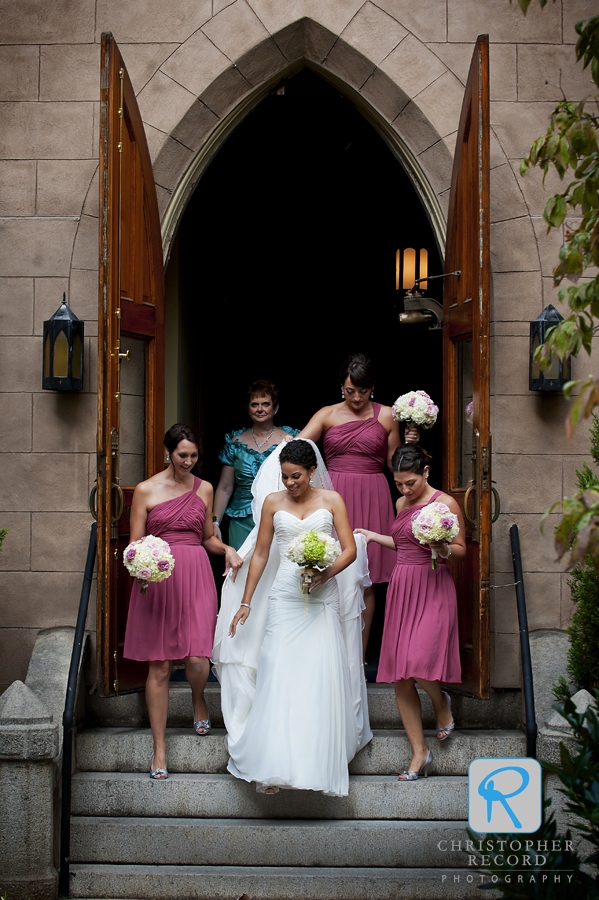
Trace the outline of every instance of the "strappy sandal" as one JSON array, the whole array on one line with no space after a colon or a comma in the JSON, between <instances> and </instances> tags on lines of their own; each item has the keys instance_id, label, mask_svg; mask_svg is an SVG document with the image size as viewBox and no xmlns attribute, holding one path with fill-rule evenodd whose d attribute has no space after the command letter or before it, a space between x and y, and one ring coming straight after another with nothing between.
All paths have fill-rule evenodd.
<instances>
[{"instance_id":1,"label":"strappy sandal","mask_svg":"<svg viewBox=\"0 0 599 900\"><path fill-rule=\"evenodd\" d=\"M154 752L151 757L150 768L150 778L154 780L166 780L168 777L168 772L166 768L153 768L154 756Z\"/></svg>"},{"instance_id":2,"label":"strappy sandal","mask_svg":"<svg viewBox=\"0 0 599 900\"><path fill-rule=\"evenodd\" d=\"M453 718L447 725L443 726L437 726L437 738L439 741L443 741L449 738L455 727L455 722ZM443 694L447 701L451 713L451 697L447 693L443 691Z\"/></svg>"},{"instance_id":3,"label":"strappy sandal","mask_svg":"<svg viewBox=\"0 0 599 900\"><path fill-rule=\"evenodd\" d=\"M418 770L406 770L399 774L398 780L404 782L413 781L417 780L423 774L425 778L428 777L428 768L433 761L433 756L431 751L429 750L425 760Z\"/></svg>"},{"instance_id":4,"label":"strappy sandal","mask_svg":"<svg viewBox=\"0 0 599 900\"><path fill-rule=\"evenodd\" d=\"M211 723L210 718L203 719L194 722L194 729L199 736L204 736L208 735L211 729Z\"/></svg>"}]
</instances>

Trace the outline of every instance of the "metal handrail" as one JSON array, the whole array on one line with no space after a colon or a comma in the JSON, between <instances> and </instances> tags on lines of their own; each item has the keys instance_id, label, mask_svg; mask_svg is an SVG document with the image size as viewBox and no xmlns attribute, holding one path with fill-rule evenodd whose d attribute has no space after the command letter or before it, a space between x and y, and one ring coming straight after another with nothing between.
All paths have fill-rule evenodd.
<instances>
[{"instance_id":1,"label":"metal handrail","mask_svg":"<svg viewBox=\"0 0 599 900\"><path fill-rule=\"evenodd\" d=\"M536 759L537 724L535 714L533 677L527 616L518 526L514 524L510 528L510 532L518 614L523 677L523 682L526 722L526 752L528 757Z\"/></svg>"},{"instance_id":2,"label":"metal handrail","mask_svg":"<svg viewBox=\"0 0 599 900\"><path fill-rule=\"evenodd\" d=\"M73 740L73 724L78 675L83 643L97 544L97 523L92 522L87 557L81 593L70 664L63 718L63 742L60 846L59 897L69 898L71 815L72 772Z\"/></svg>"}]
</instances>

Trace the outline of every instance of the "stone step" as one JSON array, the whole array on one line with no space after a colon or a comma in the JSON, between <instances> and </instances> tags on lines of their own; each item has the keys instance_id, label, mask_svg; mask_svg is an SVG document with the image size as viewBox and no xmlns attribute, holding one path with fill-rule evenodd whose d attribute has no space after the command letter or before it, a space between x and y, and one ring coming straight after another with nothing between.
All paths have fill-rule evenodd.
<instances>
[{"instance_id":1,"label":"stone step","mask_svg":"<svg viewBox=\"0 0 599 900\"><path fill-rule=\"evenodd\" d=\"M77 735L77 766L81 771L100 772L147 772L152 751L152 737L149 729L115 728L90 728ZM448 741L438 742L433 731L425 733L434 755L436 774L451 775L465 775L472 759L480 757L513 757L525 755L525 736L521 731L493 730L456 730ZM169 728L167 732L167 759L169 771L173 773L225 773L228 759L224 744L225 729L214 729L208 736L198 737L191 728ZM397 774L406 767L411 757L409 742L403 729L375 730L372 741L362 750L350 764L350 773L365 775L384 775Z\"/></svg>"},{"instance_id":2,"label":"stone step","mask_svg":"<svg viewBox=\"0 0 599 900\"><path fill-rule=\"evenodd\" d=\"M492 691L489 700L479 700L450 691L456 722L462 728L518 728L521 721L521 694L520 690ZM102 699L96 693L86 699L86 726L114 726L147 727L149 723L143 692L137 692ZM400 722L392 685L368 684L369 717L372 728L399 728ZM191 691L188 684L172 682L170 690L168 725L172 727L191 727L192 720ZM220 705L220 685L210 682L206 688L206 699L211 720L216 727L224 726ZM435 720L429 698L421 691L424 728L434 728Z\"/></svg>"},{"instance_id":3,"label":"stone step","mask_svg":"<svg viewBox=\"0 0 599 900\"><path fill-rule=\"evenodd\" d=\"M466 821L445 822L364 820L360 821L322 820L227 819L74 817L72 821L71 858L74 862L147 865L164 865L241 866L250 861L256 866L280 865L298 867L324 866L329 867L427 867L434 868L463 867L468 859L466 853L449 852L453 842L467 842Z\"/></svg>"},{"instance_id":4,"label":"stone step","mask_svg":"<svg viewBox=\"0 0 599 900\"><path fill-rule=\"evenodd\" d=\"M143 898L149 900L231 900L245 893L253 900L381 900L474 900L481 897L479 887L483 877L469 869L364 868L286 867L133 866L127 865L72 864L71 869L71 897L86 900L94 898ZM495 888L485 891L485 900L497 900L501 895Z\"/></svg>"},{"instance_id":5,"label":"stone step","mask_svg":"<svg viewBox=\"0 0 599 900\"><path fill-rule=\"evenodd\" d=\"M173 774L165 781L152 781L147 774L79 772L73 777L72 812L73 816L185 818L285 819L398 820L467 820L467 775L421 778L416 782L398 782L396 775L350 775L349 796L344 798L325 797L321 792L284 790L274 795L258 794L253 785L224 774Z\"/></svg>"}]
</instances>

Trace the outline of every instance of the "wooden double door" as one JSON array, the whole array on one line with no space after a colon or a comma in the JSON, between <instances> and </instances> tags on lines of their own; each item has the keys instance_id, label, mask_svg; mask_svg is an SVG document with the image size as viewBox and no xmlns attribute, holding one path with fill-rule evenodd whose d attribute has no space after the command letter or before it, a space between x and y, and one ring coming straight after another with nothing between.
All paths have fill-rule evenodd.
<instances>
[{"instance_id":1,"label":"wooden double door","mask_svg":"<svg viewBox=\"0 0 599 900\"><path fill-rule=\"evenodd\" d=\"M123 644L131 581L122 564L122 552L128 541L130 503L135 484L163 467L164 401L164 275L159 214L152 168L142 122L126 68L112 34L102 35L100 167L101 208L99 311L97 496L98 542L97 666L98 688L102 696L140 688L145 681L145 666L123 658ZM463 688L482 698L489 694L489 554L491 535L491 442L489 428L489 151L488 38L482 35L477 41L465 93L455 155L444 271L461 273L445 279L443 410L444 448L444 489L453 495L468 515L467 560L452 567L458 592Z\"/></svg>"}]
</instances>

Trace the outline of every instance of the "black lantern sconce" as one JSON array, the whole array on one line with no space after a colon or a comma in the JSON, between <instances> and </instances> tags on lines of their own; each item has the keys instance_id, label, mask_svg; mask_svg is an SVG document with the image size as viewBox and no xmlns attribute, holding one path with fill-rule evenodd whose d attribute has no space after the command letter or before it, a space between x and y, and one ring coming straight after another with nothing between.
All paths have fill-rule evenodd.
<instances>
[{"instance_id":1,"label":"black lantern sconce","mask_svg":"<svg viewBox=\"0 0 599 900\"><path fill-rule=\"evenodd\" d=\"M48 390L59 390L70 391L81 390L83 386L83 351L84 323L78 319L66 304L66 296L64 293L61 306L51 318L43 323L43 373L42 388Z\"/></svg>"},{"instance_id":2,"label":"black lantern sconce","mask_svg":"<svg viewBox=\"0 0 599 900\"><path fill-rule=\"evenodd\" d=\"M567 356L563 362L554 354L549 368L543 370L534 359L534 355L537 348L546 341L548 331L563 321L563 317L550 303L530 325L529 374L529 390L534 391L556 392L561 390L566 382L571 379L571 358Z\"/></svg>"}]
</instances>

